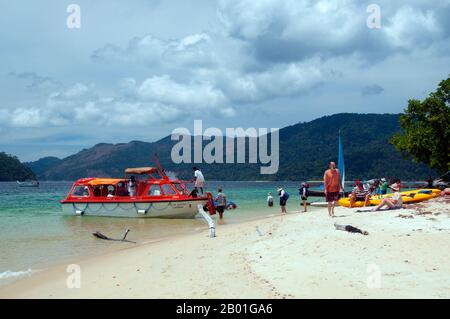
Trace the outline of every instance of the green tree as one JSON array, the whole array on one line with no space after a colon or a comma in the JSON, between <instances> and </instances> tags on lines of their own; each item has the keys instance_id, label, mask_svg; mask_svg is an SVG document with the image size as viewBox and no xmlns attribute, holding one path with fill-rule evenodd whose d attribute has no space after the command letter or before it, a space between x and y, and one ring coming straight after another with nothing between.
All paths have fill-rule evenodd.
<instances>
[{"instance_id":1,"label":"green tree","mask_svg":"<svg viewBox=\"0 0 450 319\"><path fill-rule=\"evenodd\" d=\"M445 80L441 81L436 91L432 93L423 101L413 99L408 101L408 106L400 118L400 122L403 132L397 134L391 139L391 143L400 151L405 154L409 154L417 162L421 162L440 172L445 172L450 170L450 76Z\"/></svg>"}]
</instances>

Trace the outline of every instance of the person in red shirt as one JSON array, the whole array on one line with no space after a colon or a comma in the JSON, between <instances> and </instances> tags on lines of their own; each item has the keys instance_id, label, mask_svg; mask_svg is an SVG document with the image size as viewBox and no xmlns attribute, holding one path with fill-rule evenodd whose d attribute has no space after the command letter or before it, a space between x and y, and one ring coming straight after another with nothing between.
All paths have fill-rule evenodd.
<instances>
[{"instance_id":1,"label":"person in red shirt","mask_svg":"<svg viewBox=\"0 0 450 319\"><path fill-rule=\"evenodd\" d=\"M330 162L329 169L325 171L324 176L324 191L327 203L328 203L328 213L330 217L334 217L334 209L336 202L339 198L339 193L343 188L341 182L340 174L338 168L337 170L336 165L334 162Z\"/></svg>"}]
</instances>

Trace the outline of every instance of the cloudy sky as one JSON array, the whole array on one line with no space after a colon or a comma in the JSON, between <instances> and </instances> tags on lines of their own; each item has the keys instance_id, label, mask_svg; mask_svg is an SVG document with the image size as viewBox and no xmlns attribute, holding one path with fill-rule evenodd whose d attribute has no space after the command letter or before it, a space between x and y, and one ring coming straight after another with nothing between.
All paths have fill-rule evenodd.
<instances>
[{"instance_id":1,"label":"cloudy sky","mask_svg":"<svg viewBox=\"0 0 450 319\"><path fill-rule=\"evenodd\" d=\"M257 127L277 128L326 115L342 112L399 113L405 107L409 98L422 98L435 88L438 82L450 73L450 0L371 1L331 0L151 0L105 1L65 0L14 1L0 0L0 150L13 154L26 161L49 155L63 157L100 142L127 142L133 140L153 141L169 134L175 127L193 128L193 119L203 119L204 126L229 127ZM81 9L81 28L67 28L67 6L75 2ZM374 2L381 10L381 28L367 28L368 6Z\"/></svg>"}]
</instances>

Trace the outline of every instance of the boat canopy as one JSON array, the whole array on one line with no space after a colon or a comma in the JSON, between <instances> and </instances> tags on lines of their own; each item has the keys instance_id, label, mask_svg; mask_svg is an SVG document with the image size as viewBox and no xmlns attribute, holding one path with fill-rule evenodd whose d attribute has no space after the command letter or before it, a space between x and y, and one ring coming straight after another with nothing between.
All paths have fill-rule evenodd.
<instances>
[{"instance_id":1,"label":"boat canopy","mask_svg":"<svg viewBox=\"0 0 450 319\"><path fill-rule=\"evenodd\" d=\"M126 174L136 174L140 175L145 174L150 174L158 172L158 169L153 167L141 167L139 168L127 168L125 171Z\"/></svg>"},{"instance_id":2,"label":"boat canopy","mask_svg":"<svg viewBox=\"0 0 450 319\"><path fill-rule=\"evenodd\" d=\"M122 182L125 180L121 179L105 178L96 178L89 181L88 184L92 186L105 185L116 185L120 182Z\"/></svg>"}]
</instances>

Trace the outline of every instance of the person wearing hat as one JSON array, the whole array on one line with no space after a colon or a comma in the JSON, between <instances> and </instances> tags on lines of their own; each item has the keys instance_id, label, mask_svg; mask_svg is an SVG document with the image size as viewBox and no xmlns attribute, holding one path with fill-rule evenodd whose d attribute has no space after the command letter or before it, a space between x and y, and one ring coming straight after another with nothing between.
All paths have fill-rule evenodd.
<instances>
[{"instance_id":1,"label":"person wearing hat","mask_svg":"<svg viewBox=\"0 0 450 319\"><path fill-rule=\"evenodd\" d=\"M364 188L364 185L358 180L355 181L355 186L352 192L349 197L350 197L349 207L352 208L356 201L364 201L364 207L368 206L369 204L370 196L370 192L368 189Z\"/></svg>"},{"instance_id":2,"label":"person wearing hat","mask_svg":"<svg viewBox=\"0 0 450 319\"><path fill-rule=\"evenodd\" d=\"M280 200L281 213L284 214L286 214L287 213L286 208L287 201L289 196L284 190L284 189L280 187L280 188L277 189L277 192L279 196Z\"/></svg>"},{"instance_id":3,"label":"person wearing hat","mask_svg":"<svg viewBox=\"0 0 450 319\"><path fill-rule=\"evenodd\" d=\"M381 181L379 186L381 195L385 195L387 194L388 184L386 180L386 178L381 178Z\"/></svg>"},{"instance_id":4,"label":"person wearing hat","mask_svg":"<svg viewBox=\"0 0 450 319\"><path fill-rule=\"evenodd\" d=\"M344 190L341 181L340 173L336 166L335 162L329 162L329 169L325 171L324 176L324 192L328 205L328 213L330 217L334 217L334 208L336 203L339 199L339 192Z\"/></svg>"}]
</instances>

